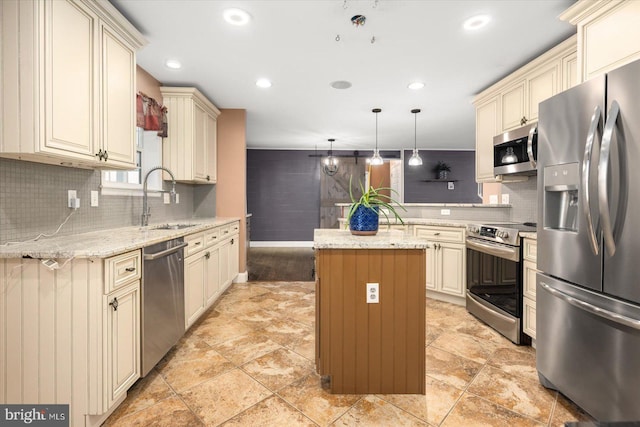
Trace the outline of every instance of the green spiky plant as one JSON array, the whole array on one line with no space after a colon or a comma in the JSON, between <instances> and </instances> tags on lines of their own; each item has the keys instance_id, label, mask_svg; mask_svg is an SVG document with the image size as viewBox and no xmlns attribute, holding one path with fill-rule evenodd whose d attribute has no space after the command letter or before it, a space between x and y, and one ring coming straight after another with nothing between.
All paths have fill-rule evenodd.
<instances>
[{"instance_id":1,"label":"green spiky plant","mask_svg":"<svg viewBox=\"0 0 640 427\"><path fill-rule=\"evenodd\" d=\"M377 206L388 210L398 222L399 221L404 226L404 222L391 203L393 203L406 212L406 208L391 197L381 193L379 191L388 190L393 193L398 194L395 190L389 187L383 187L375 188L371 185L366 192L364 186L361 181L359 184L362 194L362 195L357 201L355 198L352 189L352 176L350 176L349 192L352 203L348 215L346 222L346 228L348 228L350 223L351 218L359 206L364 206L372 209ZM384 215L388 224L390 224L390 217L384 209L379 209L378 212Z\"/></svg>"}]
</instances>

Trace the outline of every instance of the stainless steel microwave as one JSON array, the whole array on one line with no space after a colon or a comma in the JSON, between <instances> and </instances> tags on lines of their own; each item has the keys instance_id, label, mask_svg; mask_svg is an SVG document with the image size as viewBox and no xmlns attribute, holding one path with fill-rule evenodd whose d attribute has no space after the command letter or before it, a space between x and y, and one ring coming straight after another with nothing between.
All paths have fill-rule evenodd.
<instances>
[{"instance_id":1,"label":"stainless steel microwave","mask_svg":"<svg viewBox=\"0 0 640 427\"><path fill-rule=\"evenodd\" d=\"M514 129L494 137L494 175L518 174L525 175L536 175L537 146L537 123L533 123L516 129Z\"/></svg>"}]
</instances>

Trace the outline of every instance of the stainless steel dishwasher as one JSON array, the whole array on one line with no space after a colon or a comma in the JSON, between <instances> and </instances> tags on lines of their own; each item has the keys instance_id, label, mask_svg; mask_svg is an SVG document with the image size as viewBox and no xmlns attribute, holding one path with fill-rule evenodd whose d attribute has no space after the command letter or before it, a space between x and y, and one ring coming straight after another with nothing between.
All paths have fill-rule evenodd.
<instances>
[{"instance_id":1,"label":"stainless steel dishwasher","mask_svg":"<svg viewBox=\"0 0 640 427\"><path fill-rule=\"evenodd\" d=\"M177 238L143 248L143 259L142 306L141 344L142 376L146 376L149 372L181 337L185 331L184 282L184 263L183 248L187 246L182 238Z\"/></svg>"}]
</instances>

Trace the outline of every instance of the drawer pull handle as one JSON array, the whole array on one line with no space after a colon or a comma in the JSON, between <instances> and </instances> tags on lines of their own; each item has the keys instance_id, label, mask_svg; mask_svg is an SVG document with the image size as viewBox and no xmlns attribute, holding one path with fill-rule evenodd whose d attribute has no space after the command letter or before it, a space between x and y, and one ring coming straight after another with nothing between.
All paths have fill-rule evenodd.
<instances>
[{"instance_id":1,"label":"drawer pull handle","mask_svg":"<svg viewBox=\"0 0 640 427\"><path fill-rule=\"evenodd\" d=\"M439 236L440 234L440 232L436 232L435 231L434 236Z\"/></svg>"},{"instance_id":2,"label":"drawer pull handle","mask_svg":"<svg viewBox=\"0 0 640 427\"><path fill-rule=\"evenodd\" d=\"M229 233L229 230L225 230L224 233L227 234Z\"/></svg>"},{"instance_id":3,"label":"drawer pull handle","mask_svg":"<svg viewBox=\"0 0 640 427\"><path fill-rule=\"evenodd\" d=\"M129 267L124 269L126 270L125 271L129 272L133 272L137 269L134 267Z\"/></svg>"},{"instance_id":4,"label":"drawer pull handle","mask_svg":"<svg viewBox=\"0 0 640 427\"><path fill-rule=\"evenodd\" d=\"M194 246L197 246L201 244L201 242L196 242L195 241Z\"/></svg>"},{"instance_id":5,"label":"drawer pull handle","mask_svg":"<svg viewBox=\"0 0 640 427\"><path fill-rule=\"evenodd\" d=\"M110 302L109 305L112 306L114 311L118 311L117 310L119 304L117 300L117 297L114 297L113 301Z\"/></svg>"}]
</instances>

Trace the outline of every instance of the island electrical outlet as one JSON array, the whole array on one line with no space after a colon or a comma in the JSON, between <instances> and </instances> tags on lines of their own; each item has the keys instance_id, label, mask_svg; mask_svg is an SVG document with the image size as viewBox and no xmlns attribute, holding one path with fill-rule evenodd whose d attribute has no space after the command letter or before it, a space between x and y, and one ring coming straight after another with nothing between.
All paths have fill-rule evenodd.
<instances>
[{"instance_id":1,"label":"island electrical outlet","mask_svg":"<svg viewBox=\"0 0 640 427\"><path fill-rule=\"evenodd\" d=\"M379 303L379 283L367 283L366 286L366 302L369 303Z\"/></svg>"}]
</instances>

